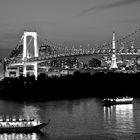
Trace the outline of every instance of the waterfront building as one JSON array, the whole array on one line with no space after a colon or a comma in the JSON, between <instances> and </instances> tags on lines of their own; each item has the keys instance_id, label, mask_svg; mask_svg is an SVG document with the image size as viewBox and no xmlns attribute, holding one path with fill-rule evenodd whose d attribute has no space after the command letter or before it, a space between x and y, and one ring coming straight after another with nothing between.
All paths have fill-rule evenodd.
<instances>
[{"instance_id":1,"label":"waterfront building","mask_svg":"<svg viewBox=\"0 0 140 140\"><path fill-rule=\"evenodd\" d=\"M6 70L4 73L4 77L19 77L20 75L19 67L8 67L7 65Z\"/></svg>"}]
</instances>

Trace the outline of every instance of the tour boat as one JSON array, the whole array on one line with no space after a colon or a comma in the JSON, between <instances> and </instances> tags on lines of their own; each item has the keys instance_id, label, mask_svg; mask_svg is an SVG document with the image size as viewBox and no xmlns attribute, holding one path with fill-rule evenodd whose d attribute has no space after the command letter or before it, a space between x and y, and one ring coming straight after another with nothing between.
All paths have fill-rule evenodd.
<instances>
[{"instance_id":1,"label":"tour boat","mask_svg":"<svg viewBox=\"0 0 140 140\"><path fill-rule=\"evenodd\" d=\"M106 98L103 100L103 104L106 105L111 105L124 104L132 104L133 102L133 98L131 97L118 97L116 98Z\"/></svg>"},{"instance_id":2,"label":"tour boat","mask_svg":"<svg viewBox=\"0 0 140 140\"><path fill-rule=\"evenodd\" d=\"M20 118L18 119L14 117L10 118L11 117L7 116L4 118L5 117L0 117L0 133L8 132L6 133L13 132L17 132L15 133L20 132L33 132L40 131L40 129L41 129L50 123L50 119L47 123L41 123L39 120L35 119L24 119Z\"/></svg>"}]
</instances>

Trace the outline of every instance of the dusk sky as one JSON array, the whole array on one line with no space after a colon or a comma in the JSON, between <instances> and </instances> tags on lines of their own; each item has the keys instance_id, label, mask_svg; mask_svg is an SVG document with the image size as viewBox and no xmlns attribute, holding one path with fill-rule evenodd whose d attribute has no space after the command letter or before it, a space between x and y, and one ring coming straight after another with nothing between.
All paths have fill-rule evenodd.
<instances>
[{"instance_id":1,"label":"dusk sky","mask_svg":"<svg viewBox=\"0 0 140 140\"><path fill-rule=\"evenodd\" d=\"M43 37L54 41L60 43L72 46L74 44L93 44L97 42L101 44L109 41L112 39L112 32L115 31L118 37L125 35L132 32L137 29L140 25L140 0L0 0L0 56L2 57L7 56L11 49L15 47L22 35L24 30L32 31L35 30Z\"/></svg>"}]
</instances>

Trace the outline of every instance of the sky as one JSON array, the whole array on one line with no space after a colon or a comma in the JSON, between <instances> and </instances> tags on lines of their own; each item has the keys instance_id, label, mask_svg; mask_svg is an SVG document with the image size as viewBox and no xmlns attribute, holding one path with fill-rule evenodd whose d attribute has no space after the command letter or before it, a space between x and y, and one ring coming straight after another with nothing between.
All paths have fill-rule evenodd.
<instances>
[{"instance_id":1,"label":"sky","mask_svg":"<svg viewBox=\"0 0 140 140\"><path fill-rule=\"evenodd\" d=\"M9 55L10 51L15 48L20 39L23 34L23 30L32 31L37 31L40 36L47 39L57 42L58 44L62 44L70 46L74 44L92 44L97 43L101 44L105 42L111 41L112 37L112 32L115 31L118 38L122 36L132 32L140 27L140 0L0 0L0 58L4 57Z\"/></svg>"}]
</instances>

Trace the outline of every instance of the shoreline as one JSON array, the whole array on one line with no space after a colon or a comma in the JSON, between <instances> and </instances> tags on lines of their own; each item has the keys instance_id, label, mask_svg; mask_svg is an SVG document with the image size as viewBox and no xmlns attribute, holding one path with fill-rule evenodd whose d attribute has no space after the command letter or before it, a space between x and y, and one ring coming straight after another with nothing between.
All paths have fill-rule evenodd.
<instances>
[{"instance_id":1,"label":"shoreline","mask_svg":"<svg viewBox=\"0 0 140 140\"><path fill-rule=\"evenodd\" d=\"M102 98L106 97L125 96L127 96L140 97L140 94L138 94L139 87L140 73L140 72L135 74L131 73L132 74L110 72L106 73L102 72L98 72L92 75L89 73L85 73L75 72L74 75L69 75L61 77L51 77L53 78L48 77L44 74L42 74L38 76L38 80L35 80L34 76L23 78L25 77L15 78L7 78L1 81L0 82L0 98L10 99L21 100L39 100L41 101L67 99L75 99L80 98L97 97Z\"/></svg>"}]
</instances>

